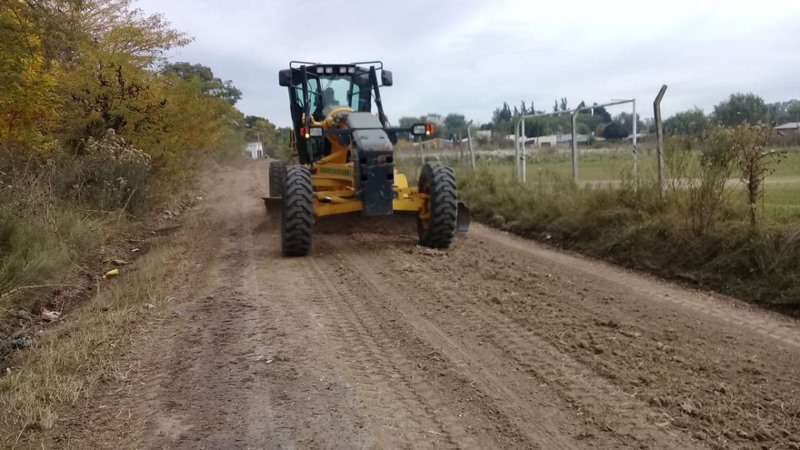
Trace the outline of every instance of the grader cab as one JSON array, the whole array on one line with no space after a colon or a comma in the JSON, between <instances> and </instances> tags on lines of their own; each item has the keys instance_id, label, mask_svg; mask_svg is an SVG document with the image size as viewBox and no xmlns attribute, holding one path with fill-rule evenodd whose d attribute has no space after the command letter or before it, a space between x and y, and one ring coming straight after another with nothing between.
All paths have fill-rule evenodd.
<instances>
[{"instance_id":1,"label":"grader cab","mask_svg":"<svg viewBox=\"0 0 800 450\"><path fill-rule=\"evenodd\" d=\"M422 136L433 133L433 125L424 123L416 124L409 128L389 127L379 89L393 85L392 74L379 62L340 64L305 63L292 61L288 69L279 71L279 85L288 88L292 121L292 163L271 161L269 171L269 197L264 198L271 215L280 214L282 249L285 256L304 256L311 252L314 223L321 217L359 212L364 216L383 216L401 213L416 214L420 245L435 248L449 248L456 232L466 233L469 226L469 211L458 199L455 177L451 167L439 162L425 164L420 173L418 186L410 186L405 175L397 171L394 165L394 148L399 133Z\"/></svg>"}]
</instances>

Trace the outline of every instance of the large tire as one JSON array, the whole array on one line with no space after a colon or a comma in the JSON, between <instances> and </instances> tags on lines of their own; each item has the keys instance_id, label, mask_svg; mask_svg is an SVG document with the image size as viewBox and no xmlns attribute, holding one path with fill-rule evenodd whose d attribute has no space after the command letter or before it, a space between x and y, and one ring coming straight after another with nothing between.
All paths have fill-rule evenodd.
<instances>
[{"instance_id":1,"label":"large tire","mask_svg":"<svg viewBox=\"0 0 800 450\"><path fill-rule=\"evenodd\" d=\"M269 167L269 191L268 193L269 197L283 197L284 182L286 171L286 166L284 162L280 161L271 161Z\"/></svg>"},{"instance_id":2,"label":"large tire","mask_svg":"<svg viewBox=\"0 0 800 450\"><path fill-rule=\"evenodd\" d=\"M423 211L427 211L429 215L428 219L417 218L417 225L420 245L432 248L448 248L451 244L456 230L458 203L457 190L455 176L452 169L445 163L426 163L422 169L419 179L419 191L429 196L427 203Z\"/></svg>"},{"instance_id":3,"label":"large tire","mask_svg":"<svg viewBox=\"0 0 800 450\"><path fill-rule=\"evenodd\" d=\"M281 234L283 256L305 256L309 254L312 245L313 225L313 188L309 169L302 166L288 166L286 170L282 205Z\"/></svg>"}]
</instances>

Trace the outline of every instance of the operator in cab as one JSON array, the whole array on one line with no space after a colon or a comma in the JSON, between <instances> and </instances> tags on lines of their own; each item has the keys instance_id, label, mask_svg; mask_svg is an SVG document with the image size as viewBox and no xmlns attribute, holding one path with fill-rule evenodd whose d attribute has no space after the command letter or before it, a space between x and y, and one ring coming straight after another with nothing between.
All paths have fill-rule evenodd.
<instances>
[{"instance_id":1,"label":"operator in cab","mask_svg":"<svg viewBox=\"0 0 800 450\"><path fill-rule=\"evenodd\" d=\"M321 120L328 116L333 110L337 109L340 105L339 101L335 97L335 90L331 87L327 87L323 93L321 114L320 120Z\"/></svg>"}]
</instances>

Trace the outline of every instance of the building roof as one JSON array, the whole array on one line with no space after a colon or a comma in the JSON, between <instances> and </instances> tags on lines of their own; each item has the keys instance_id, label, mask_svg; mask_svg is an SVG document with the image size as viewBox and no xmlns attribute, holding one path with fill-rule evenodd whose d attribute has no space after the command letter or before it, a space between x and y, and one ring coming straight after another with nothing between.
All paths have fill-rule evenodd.
<instances>
[{"instance_id":1,"label":"building roof","mask_svg":"<svg viewBox=\"0 0 800 450\"><path fill-rule=\"evenodd\" d=\"M776 125L775 130L793 130L800 129L800 122L789 122L777 126Z\"/></svg>"}]
</instances>

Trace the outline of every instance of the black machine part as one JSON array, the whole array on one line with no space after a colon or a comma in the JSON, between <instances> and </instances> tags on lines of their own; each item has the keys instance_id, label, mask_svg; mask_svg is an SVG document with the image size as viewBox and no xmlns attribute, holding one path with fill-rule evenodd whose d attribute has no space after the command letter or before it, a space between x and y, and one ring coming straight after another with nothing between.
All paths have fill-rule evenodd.
<instances>
[{"instance_id":1,"label":"black machine part","mask_svg":"<svg viewBox=\"0 0 800 450\"><path fill-rule=\"evenodd\" d=\"M362 113L354 112L349 114L347 118L348 126L352 130L353 146L351 157L354 164L354 177L357 196L363 201L362 214L366 216L389 215L393 213L394 185L394 172L393 149L392 144L386 132L382 129L379 119L370 113Z\"/></svg>"}]
</instances>

